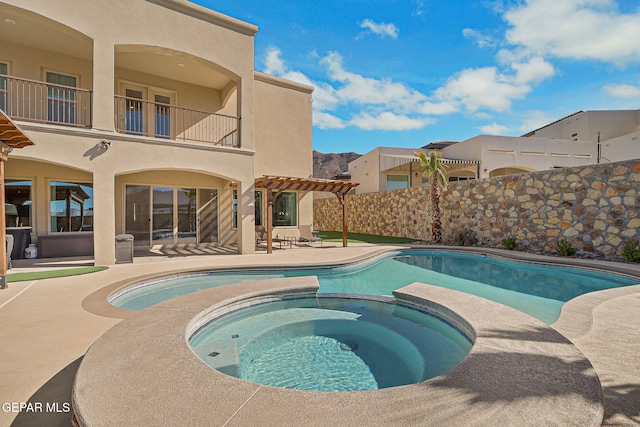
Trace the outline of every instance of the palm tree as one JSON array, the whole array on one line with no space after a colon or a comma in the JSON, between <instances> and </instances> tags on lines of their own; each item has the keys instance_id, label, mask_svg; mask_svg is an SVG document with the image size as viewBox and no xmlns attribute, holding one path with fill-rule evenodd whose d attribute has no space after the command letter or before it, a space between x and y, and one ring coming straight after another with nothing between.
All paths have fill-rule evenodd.
<instances>
[{"instance_id":1,"label":"palm tree","mask_svg":"<svg viewBox=\"0 0 640 427\"><path fill-rule=\"evenodd\" d=\"M427 154L420 152L414 152L420 159L423 170L423 176L429 179L431 188L432 222L432 239L434 243L442 243L442 229L440 203L440 197L442 190L447 188L447 180L445 174L447 166L443 161L441 152L431 151Z\"/></svg>"}]
</instances>

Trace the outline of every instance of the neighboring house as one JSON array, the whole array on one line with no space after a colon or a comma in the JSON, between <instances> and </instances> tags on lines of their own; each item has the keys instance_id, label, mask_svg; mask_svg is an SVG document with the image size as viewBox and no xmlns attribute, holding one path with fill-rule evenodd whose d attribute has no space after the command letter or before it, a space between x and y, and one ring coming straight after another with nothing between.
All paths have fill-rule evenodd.
<instances>
[{"instance_id":1,"label":"neighboring house","mask_svg":"<svg viewBox=\"0 0 640 427\"><path fill-rule=\"evenodd\" d=\"M621 161L631 159L640 158L640 109L636 110L619 110L581 111L526 134L522 137L534 137L552 139L560 139L583 142L596 149L596 163Z\"/></svg>"},{"instance_id":2,"label":"neighboring house","mask_svg":"<svg viewBox=\"0 0 640 427\"><path fill-rule=\"evenodd\" d=\"M411 187L420 187L428 184L428 179L422 176L419 158L413 153L417 151L428 152L426 148L419 149L384 147L378 147L349 163L349 173L351 177L351 181L361 183L355 190L357 194L383 191ZM477 178L479 162L475 160L461 160L448 157L443 161L449 165L447 176L450 181Z\"/></svg>"},{"instance_id":3,"label":"neighboring house","mask_svg":"<svg viewBox=\"0 0 640 427\"><path fill-rule=\"evenodd\" d=\"M640 158L640 110L614 110L610 111L581 111L519 137L480 135L461 142L444 141L434 142L418 150L425 152L436 149L442 153L445 163L450 163L447 175L449 181L490 177L557 168L568 167ZM382 191L391 189L422 186L426 184L420 173L419 158L413 154L416 149L379 147L350 163L349 172L353 181L361 183L356 192L361 193Z\"/></svg>"},{"instance_id":4,"label":"neighboring house","mask_svg":"<svg viewBox=\"0 0 640 427\"><path fill-rule=\"evenodd\" d=\"M5 198L18 212L6 221L14 227L30 227L32 239L38 243L41 257L94 254L96 264L115 263L114 236L123 233L133 234L136 247L149 248L155 245L197 244L236 245L242 255L255 252L255 225L261 225L265 216L265 191L255 187L255 179L264 175L308 177L312 174L311 93L313 88L254 71L254 39L257 27L183 0L80 1L58 0L41 1L11 0L0 3L0 106L37 144L14 152L6 166ZM312 223L312 193L303 191L283 191L274 203L274 225L289 228Z\"/></svg>"}]
</instances>

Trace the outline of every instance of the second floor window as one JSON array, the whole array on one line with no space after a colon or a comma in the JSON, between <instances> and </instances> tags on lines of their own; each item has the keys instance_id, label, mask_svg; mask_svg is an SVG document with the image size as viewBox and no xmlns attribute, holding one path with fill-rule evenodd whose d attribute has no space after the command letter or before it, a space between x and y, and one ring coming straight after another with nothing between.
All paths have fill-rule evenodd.
<instances>
[{"instance_id":1,"label":"second floor window","mask_svg":"<svg viewBox=\"0 0 640 427\"><path fill-rule=\"evenodd\" d=\"M47 86L48 121L52 122L73 124L76 123L77 111L76 96L76 92L73 88L77 87L77 77L51 72L46 72L46 82L53 84Z\"/></svg>"}]
</instances>

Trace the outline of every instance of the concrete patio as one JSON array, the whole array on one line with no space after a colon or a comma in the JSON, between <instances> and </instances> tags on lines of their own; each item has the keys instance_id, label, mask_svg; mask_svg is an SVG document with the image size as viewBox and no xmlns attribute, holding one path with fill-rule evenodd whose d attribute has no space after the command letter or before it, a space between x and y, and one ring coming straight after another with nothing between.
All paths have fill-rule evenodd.
<instances>
[{"instance_id":1,"label":"concrete patio","mask_svg":"<svg viewBox=\"0 0 640 427\"><path fill-rule=\"evenodd\" d=\"M277 251L272 254L174 256L164 255L136 257L133 264L119 264L104 271L87 275L27 282L10 283L8 289L0 291L0 339L2 343L0 374L3 380L0 384L0 425L26 426L30 425L69 426L71 417L70 409L71 383L82 357L94 341L122 319L92 314L82 308L82 302L90 294L113 283L139 276L187 269L339 263L356 260L390 248L364 244L353 245L347 248L336 247L310 248ZM604 404L604 425L640 425L640 303L640 285L585 294L565 304L560 318L552 327L572 341L593 365L603 386ZM596 263L615 270L640 273L640 266L626 264ZM14 410L21 403L31 403L32 412ZM17 266L13 272L36 268ZM88 260L78 260L74 265ZM587 265L595 266L591 260ZM38 411L39 402L43 407Z\"/></svg>"}]
</instances>

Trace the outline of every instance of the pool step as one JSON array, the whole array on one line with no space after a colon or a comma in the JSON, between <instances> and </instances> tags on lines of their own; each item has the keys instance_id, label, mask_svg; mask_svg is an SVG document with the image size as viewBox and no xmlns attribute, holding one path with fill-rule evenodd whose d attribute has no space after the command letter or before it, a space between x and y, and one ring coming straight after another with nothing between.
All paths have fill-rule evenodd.
<instances>
[{"instance_id":1,"label":"pool step","mask_svg":"<svg viewBox=\"0 0 640 427\"><path fill-rule=\"evenodd\" d=\"M197 348L197 354L211 366L216 369L226 374L234 376L240 376L240 363L237 345L235 342L227 342L225 343L212 344L203 346Z\"/></svg>"}]
</instances>

